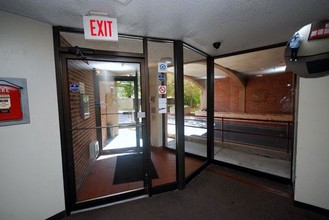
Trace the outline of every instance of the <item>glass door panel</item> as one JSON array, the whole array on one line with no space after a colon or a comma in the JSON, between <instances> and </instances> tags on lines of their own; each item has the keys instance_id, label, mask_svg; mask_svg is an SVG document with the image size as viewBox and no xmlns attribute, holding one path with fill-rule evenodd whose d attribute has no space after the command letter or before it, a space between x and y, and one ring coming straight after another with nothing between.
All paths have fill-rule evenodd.
<instances>
[{"instance_id":1,"label":"glass door panel","mask_svg":"<svg viewBox=\"0 0 329 220\"><path fill-rule=\"evenodd\" d=\"M100 86L108 87L106 94L102 96L103 100L101 102L103 106L101 111L102 119L102 126L106 126L106 138L103 138L104 143L102 149L108 153L119 152L124 153L133 150L137 151L141 149L143 143L141 138L141 134L140 125L141 127L140 119L136 117L138 111L140 111L139 105L140 101L137 81L135 76L130 76L126 77L122 77L105 80L101 78L99 82Z\"/></svg>"},{"instance_id":2,"label":"glass door panel","mask_svg":"<svg viewBox=\"0 0 329 220\"><path fill-rule=\"evenodd\" d=\"M141 73L140 63L92 61L68 59L67 64L68 97L70 108L70 125L73 156L76 202L83 202L107 196L111 196L120 193L141 189L145 187L144 180L145 176L144 167L144 156L142 136L142 121L136 116L141 109L141 100L140 71Z\"/></svg>"}]
</instances>

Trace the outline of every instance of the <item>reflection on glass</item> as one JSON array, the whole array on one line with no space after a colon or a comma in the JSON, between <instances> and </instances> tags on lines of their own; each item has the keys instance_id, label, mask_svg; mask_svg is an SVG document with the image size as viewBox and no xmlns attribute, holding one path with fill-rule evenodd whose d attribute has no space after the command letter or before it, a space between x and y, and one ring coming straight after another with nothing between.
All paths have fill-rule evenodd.
<instances>
[{"instance_id":1,"label":"reflection on glass","mask_svg":"<svg viewBox=\"0 0 329 220\"><path fill-rule=\"evenodd\" d=\"M184 118L185 147L185 152L193 156L185 156L185 175L187 176L204 164L203 161L199 159L194 159L193 155L201 157L206 158L207 156L207 119L206 115L207 103L207 67L206 56L203 55L187 47L184 47Z\"/></svg>"}]
</instances>

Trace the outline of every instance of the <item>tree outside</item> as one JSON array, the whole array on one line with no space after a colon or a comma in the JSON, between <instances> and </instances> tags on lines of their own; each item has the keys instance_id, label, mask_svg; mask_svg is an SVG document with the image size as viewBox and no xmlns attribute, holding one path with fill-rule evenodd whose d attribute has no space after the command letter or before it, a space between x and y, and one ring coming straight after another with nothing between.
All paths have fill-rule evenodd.
<instances>
[{"instance_id":1,"label":"tree outside","mask_svg":"<svg viewBox=\"0 0 329 220\"><path fill-rule=\"evenodd\" d=\"M184 83L184 105L187 106L195 108L195 107L199 107L201 103L201 98L202 92L200 88L192 81L188 79L185 78ZM167 97L173 97L175 96L174 92L175 90L174 85L175 87L174 80L174 75L172 74L168 74L167 72Z\"/></svg>"},{"instance_id":2,"label":"tree outside","mask_svg":"<svg viewBox=\"0 0 329 220\"><path fill-rule=\"evenodd\" d=\"M117 81L118 92L118 96L122 98L130 98L134 96L134 82L132 81Z\"/></svg>"}]
</instances>

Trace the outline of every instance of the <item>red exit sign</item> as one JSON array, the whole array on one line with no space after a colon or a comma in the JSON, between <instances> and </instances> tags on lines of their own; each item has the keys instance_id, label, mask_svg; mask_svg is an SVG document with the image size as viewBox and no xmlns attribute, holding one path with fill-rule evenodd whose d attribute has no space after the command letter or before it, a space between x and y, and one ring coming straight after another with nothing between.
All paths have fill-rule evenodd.
<instances>
[{"instance_id":1,"label":"red exit sign","mask_svg":"<svg viewBox=\"0 0 329 220\"><path fill-rule=\"evenodd\" d=\"M117 21L116 18L111 18L99 16L84 16L83 19L84 29L85 39L94 40L114 41L118 41Z\"/></svg>"}]
</instances>

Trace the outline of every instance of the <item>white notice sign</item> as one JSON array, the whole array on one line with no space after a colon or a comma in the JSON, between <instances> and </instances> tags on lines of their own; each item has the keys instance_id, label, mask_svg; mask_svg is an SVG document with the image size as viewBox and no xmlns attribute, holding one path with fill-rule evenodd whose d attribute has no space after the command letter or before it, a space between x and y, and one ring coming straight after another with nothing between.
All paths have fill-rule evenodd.
<instances>
[{"instance_id":1,"label":"white notice sign","mask_svg":"<svg viewBox=\"0 0 329 220\"><path fill-rule=\"evenodd\" d=\"M80 94L85 94L85 84L81 82L79 82Z\"/></svg>"},{"instance_id":2,"label":"white notice sign","mask_svg":"<svg viewBox=\"0 0 329 220\"><path fill-rule=\"evenodd\" d=\"M159 112L160 114L167 113L167 98L159 98Z\"/></svg>"}]
</instances>

